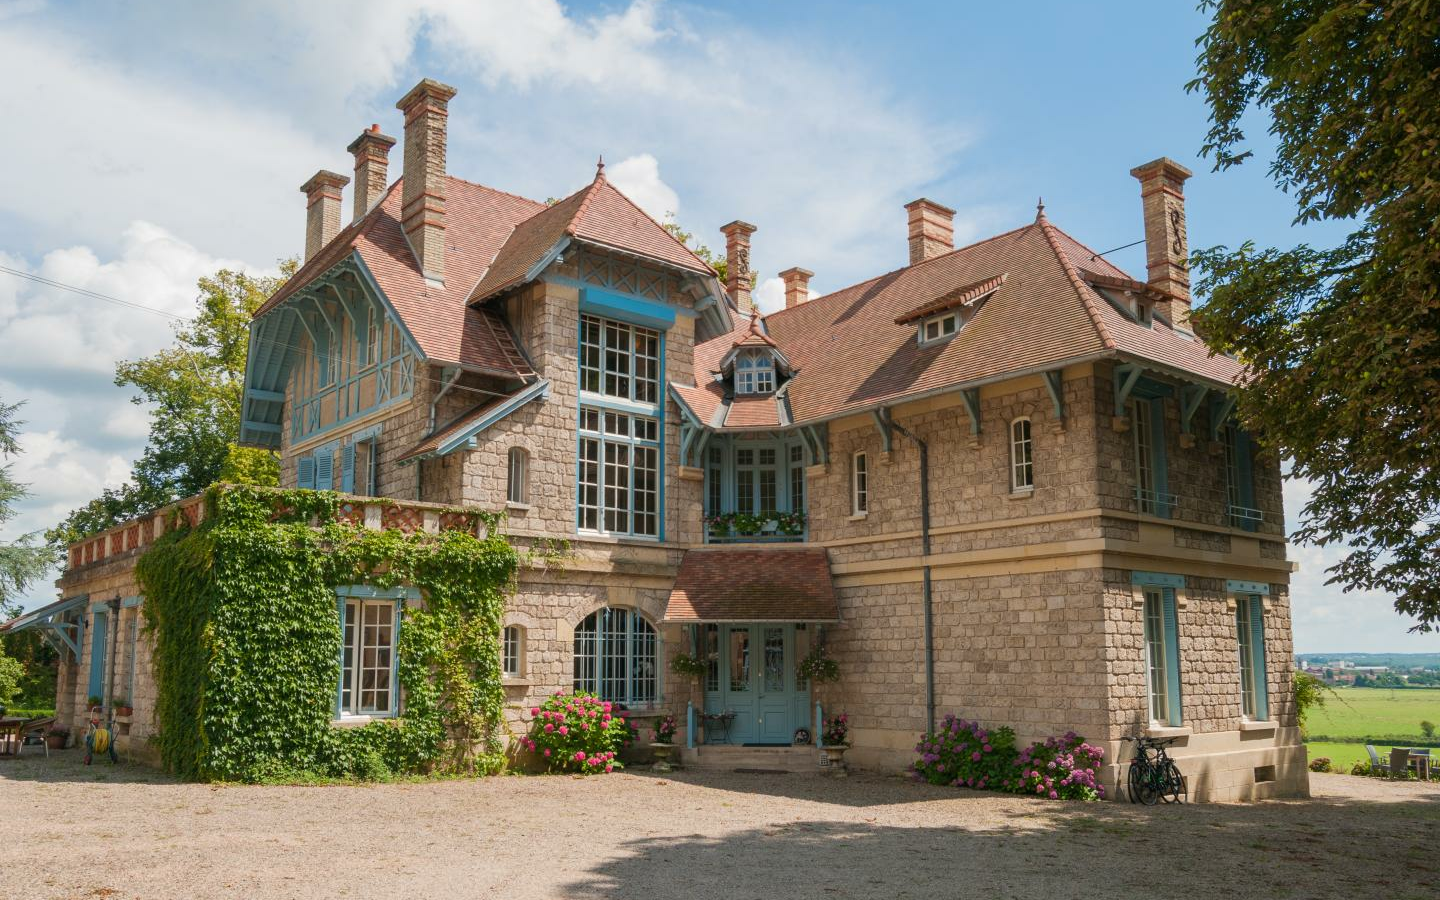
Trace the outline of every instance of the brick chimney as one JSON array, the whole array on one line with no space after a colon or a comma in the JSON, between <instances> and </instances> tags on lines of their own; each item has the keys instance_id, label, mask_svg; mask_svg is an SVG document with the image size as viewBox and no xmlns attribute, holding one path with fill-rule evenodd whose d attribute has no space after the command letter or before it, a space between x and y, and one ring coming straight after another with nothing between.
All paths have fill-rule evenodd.
<instances>
[{"instance_id":1,"label":"brick chimney","mask_svg":"<svg viewBox=\"0 0 1440 900\"><path fill-rule=\"evenodd\" d=\"M1190 170L1168 158L1163 157L1130 170L1130 174L1140 181L1146 246L1148 283L1173 298L1157 303L1157 308L1174 326L1187 328L1190 309L1190 287L1183 184L1192 174Z\"/></svg>"},{"instance_id":2,"label":"brick chimney","mask_svg":"<svg viewBox=\"0 0 1440 900\"><path fill-rule=\"evenodd\" d=\"M404 160L401 223L411 248L426 279L443 282L445 251L445 191L448 102L456 93L456 89L431 79L423 79L396 104L404 115Z\"/></svg>"},{"instance_id":3,"label":"brick chimney","mask_svg":"<svg viewBox=\"0 0 1440 900\"><path fill-rule=\"evenodd\" d=\"M908 232L910 265L915 264L953 250L953 219L955 211L922 197L904 206L908 213Z\"/></svg>"},{"instance_id":4,"label":"brick chimney","mask_svg":"<svg viewBox=\"0 0 1440 900\"><path fill-rule=\"evenodd\" d=\"M757 230L756 226L737 220L720 228L726 239L727 289L741 315L748 316L752 310L750 270L750 235Z\"/></svg>"},{"instance_id":5,"label":"brick chimney","mask_svg":"<svg viewBox=\"0 0 1440 900\"><path fill-rule=\"evenodd\" d=\"M802 268L794 267L779 273L784 284L785 296L785 308L788 309L808 301L809 297L808 285L809 279L813 277L814 273Z\"/></svg>"},{"instance_id":6,"label":"brick chimney","mask_svg":"<svg viewBox=\"0 0 1440 900\"><path fill-rule=\"evenodd\" d=\"M359 220L381 199L387 187L388 154L396 142L395 138L381 133L378 124L373 124L369 129L361 133L347 148L355 160L355 183L353 220Z\"/></svg>"},{"instance_id":7,"label":"brick chimney","mask_svg":"<svg viewBox=\"0 0 1440 900\"><path fill-rule=\"evenodd\" d=\"M308 261L336 236L340 230L340 213L343 189L350 179L340 174L324 170L320 170L299 188L307 197L305 248L304 260Z\"/></svg>"}]
</instances>

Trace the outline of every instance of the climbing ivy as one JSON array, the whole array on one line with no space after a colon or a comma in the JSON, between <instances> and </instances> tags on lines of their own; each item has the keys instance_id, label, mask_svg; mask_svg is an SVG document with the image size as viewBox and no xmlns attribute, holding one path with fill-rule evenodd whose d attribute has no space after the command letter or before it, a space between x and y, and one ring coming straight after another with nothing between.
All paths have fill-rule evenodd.
<instances>
[{"instance_id":1,"label":"climbing ivy","mask_svg":"<svg viewBox=\"0 0 1440 900\"><path fill-rule=\"evenodd\" d=\"M206 516L192 529L181 518L137 563L148 626L155 635L158 747L166 768L190 779L254 781L282 778L374 778L413 773L484 773L500 766L503 699L499 645L504 603L520 558L496 528L497 517L469 510L471 529L406 535L394 530L377 531L332 521L342 499L334 493L217 485L205 494ZM421 590L423 604L404 607L398 638L398 677L403 696L402 716L353 728L332 727L342 646L336 585L413 586ZM472 533L483 520L487 538Z\"/></svg>"}]
</instances>

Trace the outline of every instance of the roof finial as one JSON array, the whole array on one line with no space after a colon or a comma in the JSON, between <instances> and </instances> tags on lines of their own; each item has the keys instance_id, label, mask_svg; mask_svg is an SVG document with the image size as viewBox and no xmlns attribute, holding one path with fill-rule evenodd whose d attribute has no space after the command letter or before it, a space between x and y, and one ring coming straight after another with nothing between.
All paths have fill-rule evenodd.
<instances>
[{"instance_id":1,"label":"roof finial","mask_svg":"<svg viewBox=\"0 0 1440 900\"><path fill-rule=\"evenodd\" d=\"M604 177L604 172L605 166L603 158L603 154L601 154L597 161L596 179Z\"/></svg>"},{"instance_id":2,"label":"roof finial","mask_svg":"<svg viewBox=\"0 0 1440 900\"><path fill-rule=\"evenodd\" d=\"M1037 221L1041 219L1045 218L1044 210L1045 206L1043 202L1043 196L1037 198L1036 217Z\"/></svg>"}]
</instances>

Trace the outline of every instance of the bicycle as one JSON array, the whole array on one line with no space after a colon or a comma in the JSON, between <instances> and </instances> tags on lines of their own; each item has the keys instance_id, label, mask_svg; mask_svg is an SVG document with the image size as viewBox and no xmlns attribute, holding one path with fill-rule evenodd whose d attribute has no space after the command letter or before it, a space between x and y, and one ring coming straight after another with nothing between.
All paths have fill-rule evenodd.
<instances>
[{"instance_id":1,"label":"bicycle","mask_svg":"<svg viewBox=\"0 0 1440 900\"><path fill-rule=\"evenodd\" d=\"M1132 803L1140 802L1146 805L1154 805L1162 800L1167 803L1182 802L1187 792L1184 779L1175 763L1168 755L1165 748L1174 743L1178 738L1155 739L1143 737L1122 737L1123 741L1134 741L1136 746L1128 771L1127 782L1129 795Z\"/></svg>"}]
</instances>

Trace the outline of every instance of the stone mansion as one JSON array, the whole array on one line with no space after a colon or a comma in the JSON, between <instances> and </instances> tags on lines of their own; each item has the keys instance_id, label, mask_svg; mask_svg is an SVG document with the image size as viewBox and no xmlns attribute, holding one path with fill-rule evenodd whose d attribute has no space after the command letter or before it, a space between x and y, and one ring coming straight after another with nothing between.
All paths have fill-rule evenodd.
<instances>
[{"instance_id":1,"label":"stone mansion","mask_svg":"<svg viewBox=\"0 0 1440 900\"><path fill-rule=\"evenodd\" d=\"M403 172L392 182L387 165L396 140L372 126L353 140L354 177L321 170L306 182L305 263L256 314L251 330L240 441L280 452L283 485L354 494L348 509L374 527L441 528L445 506L505 510L513 541L565 540L574 554L562 571L524 570L505 617L503 663L514 729L524 728L533 702L558 689L588 689L644 714L675 713L698 762L721 741L779 751L816 726L816 708L850 715L852 766L899 772L913 759L916 738L947 712L1014 729L1024 742L1074 729L1106 749L1111 786L1129 755L1123 735L1171 735L1193 798L1304 796L1308 780L1291 691L1291 627L1279 460L1254 445L1232 416L1239 362L1211 354L1191 330L1183 167L1164 157L1137 167L1148 271L1134 279L1038 212L1014 229L956 249L950 208L925 198L905 205L908 265L817 298L802 267L784 271L785 309L762 316L752 303L749 256L755 225L727 224L725 280L607 181L602 164L584 189L548 205L450 175L445 150L453 88L425 79L403 98ZM147 636L139 626L133 560L162 526L159 518L123 526L74 546L58 602L6 625L45 628L62 649L60 716L80 723L87 696L132 700L120 739L136 748L153 727ZM404 596L347 596L336 612L347 645L336 726L404 713L392 672L353 663L392 650ZM796 664L821 645L841 671L838 681L808 684ZM667 661L681 651L705 658L709 671L694 680L673 674Z\"/></svg>"}]
</instances>

